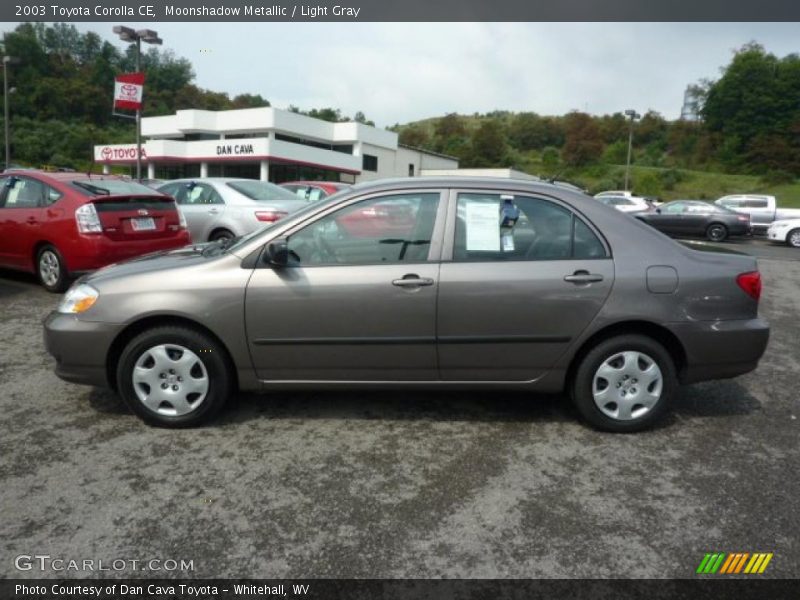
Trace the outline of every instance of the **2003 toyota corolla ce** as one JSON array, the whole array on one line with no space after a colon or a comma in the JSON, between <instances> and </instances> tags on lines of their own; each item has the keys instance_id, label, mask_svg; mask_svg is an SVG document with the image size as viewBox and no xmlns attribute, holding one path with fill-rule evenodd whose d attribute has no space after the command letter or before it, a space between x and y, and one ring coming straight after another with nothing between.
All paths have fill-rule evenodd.
<instances>
[{"instance_id":1,"label":"2003 toyota corolla ce","mask_svg":"<svg viewBox=\"0 0 800 600\"><path fill-rule=\"evenodd\" d=\"M476 178L417 178L358 185L231 243L214 243L151 255L105 268L76 282L44 324L47 348L57 361L56 374L70 382L112 386L142 419L160 426L190 426L212 417L235 390L266 390L291 387L448 386L523 388L543 392L569 392L583 417L598 429L633 432L651 425L663 414L680 383L732 377L754 370L767 345L769 327L757 314L761 282L754 257L728 251L702 251L679 244L645 224L574 191L548 184ZM373 221L354 235L347 223Z\"/></svg>"}]
</instances>

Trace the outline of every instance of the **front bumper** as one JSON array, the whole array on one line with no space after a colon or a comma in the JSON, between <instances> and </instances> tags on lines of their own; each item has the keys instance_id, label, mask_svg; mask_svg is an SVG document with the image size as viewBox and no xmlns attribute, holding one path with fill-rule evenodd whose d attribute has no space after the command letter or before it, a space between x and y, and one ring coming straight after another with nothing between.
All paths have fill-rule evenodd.
<instances>
[{"instance_id":1,"label":"front bumper","mask_svg":"<svg viewBox=\"0 0 800 600\"><path fill-rule=\"evenodd\" d=\"M121 329L122 325L80 320L77 315L60 313L53 310L44 320L44 342L46 350L56 359L55 373L58 377L68 382L94 386L109 387L112 382L108 381L106 367L109 350L113 341Z\"/></svg>"},{"instance_id":2,"label":"front bumper","mask_svg":"<svg viewBox=\"0 0 800 600\"><path fill-rule=\"evenodd\" d=\"M770 227L766 232L766 236L769 240L777 242L786 242L786 235L790 228L786 228L776 229Z\"/></svg>"},{"instance_id":3,"label":"front bumper","mask_svg":"<svg viewBox=\"0 0 800 600\"><path fill-rule=\"evenodd\" d=\"M679 338L686 353L686 364L679 374L680 383L692 383L709 380L730 378L753 371L757 366L766 349L769 337L769 325L765 320L758 318L745 320L708 321L672 323L669 328Z\"/></svg>"}]
</instances>

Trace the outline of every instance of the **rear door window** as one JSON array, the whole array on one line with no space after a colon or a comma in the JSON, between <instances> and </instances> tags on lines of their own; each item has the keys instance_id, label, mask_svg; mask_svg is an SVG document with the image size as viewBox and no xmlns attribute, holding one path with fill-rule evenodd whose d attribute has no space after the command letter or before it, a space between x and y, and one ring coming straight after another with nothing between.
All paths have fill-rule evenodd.
<instances>
[{"instance_id":1,"label":"rear door window","mask_svg":"<svg viewBox=\"0 0 800 600\"><path fill-rule=\"evenodd\" d=\"M462 262L485 261L562 260L590 258L605 258L607 254L605 247L598 237L584 221L564 206L548 200L533 197L498 194L472 193L463 193L458 196L453 260Z\"/></svg>"}]
</instances>

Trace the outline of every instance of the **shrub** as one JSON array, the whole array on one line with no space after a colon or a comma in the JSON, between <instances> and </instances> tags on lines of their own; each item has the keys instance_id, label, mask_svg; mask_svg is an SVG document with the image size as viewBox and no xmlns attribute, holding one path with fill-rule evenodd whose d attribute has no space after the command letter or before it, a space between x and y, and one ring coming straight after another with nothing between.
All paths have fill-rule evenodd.
<instances>
[{"instance_id":1,"label":"shrub","mask_svg":"<svg viewBox=\"0 0 800 600\"><path fill-rule=\"evenodd\" d=\"M774 169L766 172L761 178L762 182L768 185L776 185L789 184L794 182L796 178L793 174L787 171L778 169Z\"/></svg>"}]
</instances>

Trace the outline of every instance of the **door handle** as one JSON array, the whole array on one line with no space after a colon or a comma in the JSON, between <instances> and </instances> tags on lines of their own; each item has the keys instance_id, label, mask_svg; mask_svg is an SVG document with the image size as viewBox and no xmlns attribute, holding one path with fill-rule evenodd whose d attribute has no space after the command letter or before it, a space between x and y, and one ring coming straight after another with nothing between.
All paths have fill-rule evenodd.
<instances>
[{"instance_id":1,"label":"door handle","mask_svg":"<svg viewBox=\"0 0 800 600\"><path fill-rule=\"evenodd\" d=\"M408 274L402 278L393 280L392 285L405 288L429 286L434 285L434 280L431 278L421 278L415 274Z\"/></svg>"},{"instance_id":2,"label":"door handle","mask_svg":"<svg viewBox=\"0 0 800 600\"><path fill-rule=\"evenodd\" d=\"M594 274L584 270L579 270L570 275L564 276L564 281L577 284L585 284L603 281L604 277L600 274Z\"/></svg>"},{"instance_id":3,"label":"door handle","mask_svg":"<svg viewBox=\"0 0 800 600\"><path fill-rule=\"evenodd\" d=\"M211 209L207 211L209 212L207 213L212 214L218 214L219 212L219 210L217 209Z\"/></svg>"},{"instance_id":4,"label":"door handle","mask_svg":"<svg viewBox=\"0 0 800 600\"><path fill-rule=\"evenodd\" d=\"M26 221L27 223L32 225L37 223L38 222L36 218L34 217L28 217Z\"/></svg>"}]
</instances>

